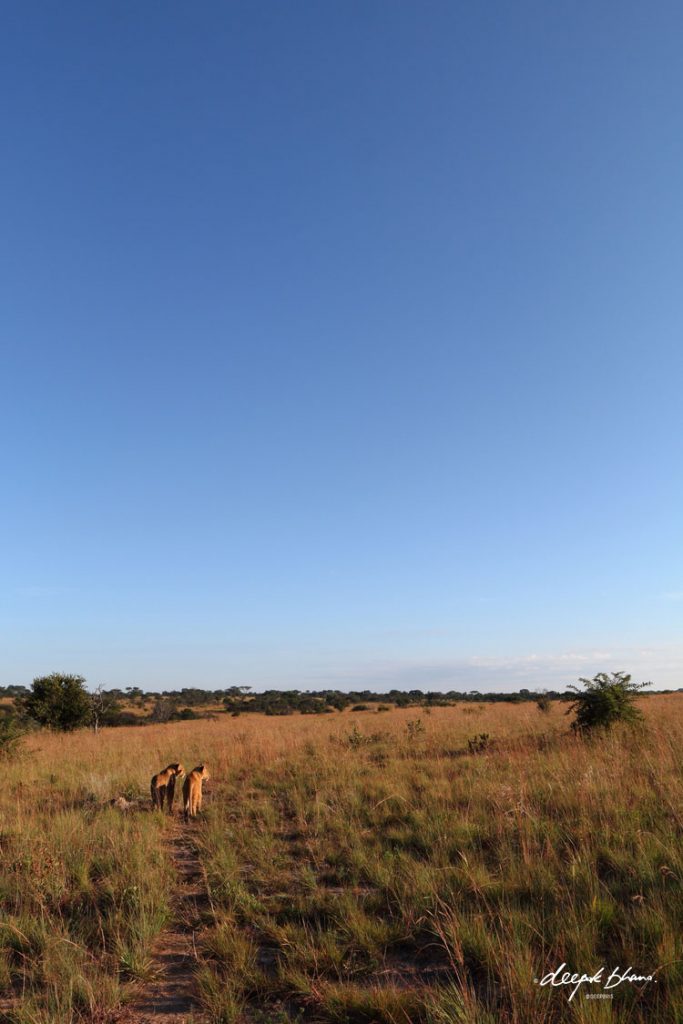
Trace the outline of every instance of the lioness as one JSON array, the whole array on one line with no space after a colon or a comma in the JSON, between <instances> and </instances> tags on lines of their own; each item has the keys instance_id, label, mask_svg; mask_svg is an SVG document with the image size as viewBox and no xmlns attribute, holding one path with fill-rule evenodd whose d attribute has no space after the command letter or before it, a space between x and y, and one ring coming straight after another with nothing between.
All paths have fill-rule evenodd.
<instances>
[{"instance_id":1,"label":"lioness","mask_svg":"<svg viewBox=\"0 0 683 1024\"><path fill-rule=\"evenodd\" d=\"M158 808L163 811L165 798L167 802L168 813L172 815L172 810L175 791L175 783L177 777L185 774L184 767L179 763L174 763L169 765L160 772L154 775L151 780L151 796L153 808Z\"/></svg>"},{"instance_id":2,"label":"lioness","mask_svg":"<svg viewBox=\"0 0 683 1024\"><path fill-rule=\"evenodd\" d=\"M202 800L202 784L204 780L210 780L210 775L204 765L200 765L188 773L183 784L183 791L184 811L185 817L195 817L198 811L201 810Z\"/></svg>"}]
</instances>

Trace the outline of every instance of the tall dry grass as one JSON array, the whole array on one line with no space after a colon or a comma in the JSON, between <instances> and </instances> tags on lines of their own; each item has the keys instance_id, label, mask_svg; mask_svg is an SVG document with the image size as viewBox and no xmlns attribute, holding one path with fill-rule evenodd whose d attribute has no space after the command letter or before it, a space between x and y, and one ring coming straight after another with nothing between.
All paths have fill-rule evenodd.
<instances>
[{"instance_id":1,"label":"tall dry grass","mask_svg":"<svg viewBox=\"0 0 683 1024\"><path fill-rule=\"evenodd\" d=\"M5 766L0 805L0 908L0 986L20 997L13 1018L21 1023L94 1019L125 999L131 980L145 977L152 940L166 919L173 885L161 847L167 821L146 811L122 815L105 804L118 794L145 799L151 773L171 761L208 764L213 776L199 836L215 916L202 940L199 980L206 1008L216 1022L296 1020L447 1024L674 1021L683 1019L683 874L682 839L683 695L643 699L646 727L640 734L624 730L587 742L568 735L562 706L542 716L533 705L464 705L453 708L275 718L250 715L66 736L39 734L26 740L22 759ZM644 974L657 969L657 984L620 986L610 1001L594 1002L533 984L538 977L564 961L580 972L629 965ZM492 737L488 750L469 756L466 741L483 733Z\"/></svg>"}]
</instances>

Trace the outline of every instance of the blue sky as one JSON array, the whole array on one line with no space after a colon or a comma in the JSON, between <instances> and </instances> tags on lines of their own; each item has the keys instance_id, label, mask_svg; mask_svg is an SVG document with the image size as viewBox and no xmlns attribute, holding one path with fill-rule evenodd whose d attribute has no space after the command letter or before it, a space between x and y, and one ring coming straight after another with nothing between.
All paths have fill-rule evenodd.
<instances>
[{"instance_id":1,"label":"blue sky","mask_svg":"<svg viewBox=\"0 0 683 1024\"><path fill-rule=\"evenodd\" d=\"M7 3L0 38L2 113L0 284L2 445L0 683L23 682L50 670L81 672L94 685L480 688L558 685L601 670L627 669L662 686L683 686L682 436L683 122L682 8L675 3L511 4L392 3Z\"/></svg>"}]
</instances>

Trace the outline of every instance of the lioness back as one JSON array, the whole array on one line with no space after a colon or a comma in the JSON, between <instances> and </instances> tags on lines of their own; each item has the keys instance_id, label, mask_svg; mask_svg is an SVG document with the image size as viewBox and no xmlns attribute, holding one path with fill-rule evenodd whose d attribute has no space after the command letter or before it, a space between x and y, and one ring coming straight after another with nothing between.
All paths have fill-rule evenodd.
<instances>
[{"instance_id":1,"label":"lioness back","mask_svg":"<svg viewBox=\"0 0 683 1024\"><path fill-rule=\"evenodd\" d=\"M183 801L185 817L195 817L198 811L201 810L202 800L202 783L210 778L209 773L205 765L200 765L188 773L183 784Z\"/></svg>"},{"instance_id":2,"label":"lioness back","mask_svg":"<svg viewBox=\"0 0 683 1024\"><path fill-rule=\"evenodd\" d=\"M177 777L186 773L181 763L177 762L169 765L164 769L156 774L152 777L150 786L152 803L153 807L163 808L165 799L167 801L169 813L172 813L172 807L175 790L175 782Z\"/></svg>"}]
</instances>

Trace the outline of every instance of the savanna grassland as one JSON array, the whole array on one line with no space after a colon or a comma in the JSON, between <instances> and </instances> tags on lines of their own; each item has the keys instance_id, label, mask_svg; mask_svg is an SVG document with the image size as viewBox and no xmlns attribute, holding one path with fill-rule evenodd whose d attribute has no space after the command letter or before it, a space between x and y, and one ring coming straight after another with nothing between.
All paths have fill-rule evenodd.
<instances>
[{"instance_id":1,"label":"savanna grassland","mask_svg":"<svg viewBox=\"0 0 683 1024\"><path fill-rule=\"evenodd\" d=\"M563 704L541 714L534 705L478 705L278 718L253 715L61 736L44 732L26 737L17 755L4 762L0 798L0 1018L20 1024L125 1020L125 1005L153 973L153 943L172 918L175 878L165 841L179 823L148 809L149 776L168 762L207 763L211 772L202 815L192 832L209 887L203 925L196 937L196 984L201 1014L215 1023L380 1022L391 1024L534 1024L683 1021L683 694L642 698L645 725L584 740L570 734ZM567 988L550 989L533 982L564 962L577 972L630 967L639 975L655 974L652 983L619 985L609 999L585 999L586 986L569 1002ZM107 803L120 794L134 803L126 813ZM490 741L467 744L484 733Z\"/></svg>"}]
</instances>

